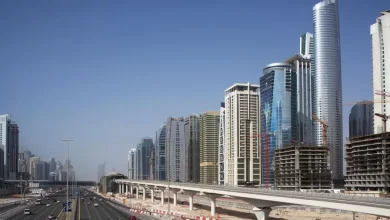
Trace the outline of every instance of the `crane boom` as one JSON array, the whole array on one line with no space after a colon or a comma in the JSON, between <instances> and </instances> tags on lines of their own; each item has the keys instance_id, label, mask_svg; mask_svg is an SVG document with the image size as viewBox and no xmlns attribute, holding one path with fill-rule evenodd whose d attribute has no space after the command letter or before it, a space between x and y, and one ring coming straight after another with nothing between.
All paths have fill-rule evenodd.
<instances>
[{"instance_id":1,"label":"crane boom","mask_svg":"<svg viewBox=\"0 0 390 220\"><path fill-rule=\"evenodd\" d=\"M325 146L327 146L327 130L329 126L328 126L324 120L322 120L319 118L314 114L312 114L313 119L319 122L322 126L322 144Z\"/></svg>"}]
</instances>

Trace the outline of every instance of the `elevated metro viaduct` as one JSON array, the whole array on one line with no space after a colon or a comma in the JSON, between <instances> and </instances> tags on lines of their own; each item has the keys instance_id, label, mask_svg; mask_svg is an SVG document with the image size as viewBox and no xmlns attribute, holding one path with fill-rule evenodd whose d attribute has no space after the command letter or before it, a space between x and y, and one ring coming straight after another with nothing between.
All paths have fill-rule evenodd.
<instances>
[{"instance_id":1,"label":"elevated metro viaduct","mask_svg":"<svg viewBox=\"0 0 390 220\"><path fill-rule=\"evenodd\" d=\"M67 181L62 181L44 180L22 180L22 183L27 185L29 185L30 181L32 183L39 183L40 186L66 186L67 182ZM96 186L97 184L96 182L92 181L74 181L73 184L79 186ZM3 182L7 185L11 186L15 185L19 185L21 181L19 180L6 180ZM70 185L72 184L72 181L68 181L69 186Z\"/></svg>"},{"instance_id":2,"label":"elevated metro viaduct","mask_svg":"<svg viewBox=\"0 0 390 220\"><path fill-rule=\"evenodd\" d=\"M175 206L177 203L177 192L181 191L185 194L189 196L189 209L192 210L193 206L193 195L200 193L209 198L211 202L211 215L215 217L216 198L226 195L242 200L254 206L253 210L257 218L261 220L267 219L272 207L276 206L289 205L315 206L319 207L363 213L386 217L390 217L390 199L386 198L371 198L355 196L351 196L342 194L302 192L290 191L285 191L257 188L239 187L216 185L211 185L191 183L184 183L161 181L119 179L114 181L119 185L119 194L128 193L130 188L130 193L133 193L133 186L136 190L136 197L138 198L139 189L143 189L143 200L146 200L146 190L150 190L152 202L154 199L154 190L161 190L161 204L164 204L164 190L173 192L173 201Z\"/></svg>"}]
</instances>

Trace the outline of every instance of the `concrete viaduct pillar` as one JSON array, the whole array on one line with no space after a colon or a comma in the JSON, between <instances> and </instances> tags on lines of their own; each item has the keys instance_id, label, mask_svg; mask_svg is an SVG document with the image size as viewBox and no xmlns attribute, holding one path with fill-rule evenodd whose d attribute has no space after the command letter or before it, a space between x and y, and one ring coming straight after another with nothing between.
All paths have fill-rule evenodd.
<instances>
[{"instance_id":1,"label":"concrete viaduct pillar","mask_svg":"<svg viewBox=\"0 0 390 220\"><path fill-rule=\"evenodd\" d=\"M172 192L173 192L173 202L174 206L177 206L177 192L181 191L178 189L172 188L168 189Z\"/></svg>"},{"instance_id":2,"label":"concrete viaduct pillar","mask_svg":"<svg viewBox=\"0 0 390 220\"><path fill-rule=\"evenodd\" d=\"M258 220L267 220L270 212L271 212L271 208L267 207L256 207L254 208L253 209L254 213Z\"/></svg>"},{"instance_id":3,"label":"concrete viaduct pillar","mask_svg":"<svg viewBox=\"0 0 390 220\"><path fill-rule=\"evenodd\" d=\"M139 186L137 186L136 189L136 199L139 199Z\"/></svg>"},{"instance_id":4,"label":"concrete viaduct pillar","mask_svg":"<svg viewBox=\"0 0 390 220\"><path fill-rule=\"evenodd\" d=\"M146 186L143 186L143 200L146 200Z\"/></svg>"},{"instance_id":5,"label":"concrete viaduct pillar","mask_svg":"<svg viewBox=\"0 0 390 220\"><path fill-rule=\"evenodd\" d=\"M211 216L215 216L216 212L216 198L220 197L220 195L214 194L205 194L205 196L209 198L211 203L210 205L211 209Z\"/></svg>"},{"instance_id":6,"label":"concrete viaduct pillar","mask_svg":"<svg viewBox=\"0 0 390 220\"><path fill-rule=\"evenodd\" d=\"M151 196L151 202L154 202L154 188L150 188Z\"/></svg>"},{"instance_id":7,"label":"concrete viaduct pillar","mask_svg":"<svg viewBox=\"0 0 390 220\"><path fill-rule=\"evenodd\" d=\"M194 195L197 193L193 191L185 191L184 194L189 196L188 200L189 206L189 210L193 210L193 195Z\"/></svg>"}]
</instances>

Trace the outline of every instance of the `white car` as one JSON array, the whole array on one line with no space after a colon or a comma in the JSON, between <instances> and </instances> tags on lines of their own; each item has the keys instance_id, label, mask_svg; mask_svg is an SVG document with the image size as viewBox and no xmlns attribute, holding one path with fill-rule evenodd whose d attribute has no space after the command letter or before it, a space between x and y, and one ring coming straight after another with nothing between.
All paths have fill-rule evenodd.
<instances>
[{"instance_id":1,"label":"white car","mask_svg":"<svg viewBox=\"0 0 390 220\"><path fill-rule=\"evenodd\" d=\"M50 204L45 205L48 207L49 207L52 205Z\"/></svg>"},{"instance_id":2,"label":"white car","mask_svg":"<svg viewBox=\"0 0 390 220\"><path fill-rule=\"evenodd\" d=\"M31 215L31 210L29 209L25 209L24 211L24 215Z\"/></svg>"},{"instance_id":3,"label":"white car","mask_svg":"<svg viewBox=\"0 0 390 220\"><path fill-rule=\"evenodd\" d=\"M100 205L98 203L94 203L94 207L98 207Z\"/></svg>"}]
</instances>

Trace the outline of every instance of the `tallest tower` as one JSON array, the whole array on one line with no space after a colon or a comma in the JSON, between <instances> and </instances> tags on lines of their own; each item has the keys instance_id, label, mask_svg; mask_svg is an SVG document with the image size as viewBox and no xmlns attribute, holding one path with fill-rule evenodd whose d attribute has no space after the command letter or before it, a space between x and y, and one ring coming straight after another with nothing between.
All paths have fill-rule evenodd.
<instances>
[{"instance_id":1,"label":"tallest tower","mask_svg":"<svg viewBox=\"0 0 390 220\"><path fill-rule=\"evenodd\" d=\"M327 134L327 144L330 149L331 161L331 167L334 179L341 179L343 176L342 160L343 152L342 148L343 144L342 123L342 88L341 65L340 38L339 15L337 0L324 0L313 6L313 12L315 56L314 55L315 70L313 73L313 112L317 117L328 125ZM315 140L318 145L323 145L322 140L323 131L320 123L314 121L315 135Z\"/></svg>"}]
</instances>

